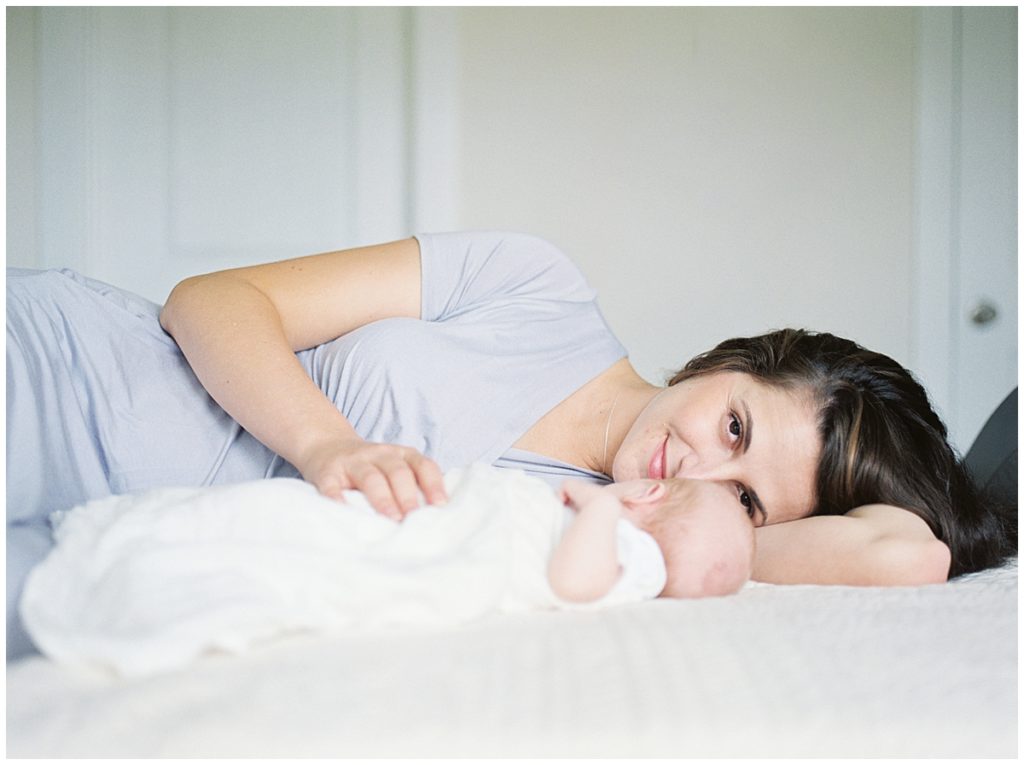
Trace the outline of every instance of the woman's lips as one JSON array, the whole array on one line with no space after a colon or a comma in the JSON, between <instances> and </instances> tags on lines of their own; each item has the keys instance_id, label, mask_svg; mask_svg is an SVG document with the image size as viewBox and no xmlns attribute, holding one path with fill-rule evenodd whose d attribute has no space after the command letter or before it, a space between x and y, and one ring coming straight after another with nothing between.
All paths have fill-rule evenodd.
<instances>
[{"instance_id":1,"label":"woman's lips","mask_svg":"<svg viewBox=\"0 0 1024 765\"><path fill-rule=\"evenodd\" d=\"M660 480L665 478L665 466L667 442L668 438L667 435L659 448L655 451L650 460L648 468L648 478Z\"/></svg>"}]
</instances>

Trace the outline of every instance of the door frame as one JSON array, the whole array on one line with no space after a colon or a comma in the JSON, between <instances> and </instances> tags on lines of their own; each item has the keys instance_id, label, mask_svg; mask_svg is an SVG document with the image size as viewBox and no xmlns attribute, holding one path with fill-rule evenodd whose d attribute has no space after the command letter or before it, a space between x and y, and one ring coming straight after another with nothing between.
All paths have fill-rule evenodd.
<instances>
[{"instance_id":1,"label":"door frame","mask_svg":"<svg viewBox=\"0 0 1024 765\"><path fill-rule=\"evenodd\" d=\"M957 409L954 395L956 367L956 307L959 302L956 274L958 254L958 217L956 188L959 182L959 153L957 127L959 123L960 10L949 7L915 9L917 17L916 101L915 105L916 143L914 190L915 208L915 233L912 262L911 367L927 390L939 415L948 423L956 421Z\"/></svg>"},{"instance_id":2,"label":"door frame","mask_svg":"<svg viewBox=\"0 0 1024 765\"><path fill-rule=\"evenodd\" d=\"M978 239L988 228L986 197L979 189L979 173L993 155L1004 138L1015 143L1017 135L1003 134L997 128L989 137L977 133L977 115L966 111L979 95L979 74L995 88L1005 88L1004 71L985 69L991 65L990 53L1005 53L1002 40L977 38L978 29L998 22L990 17L979 17L996 9L917 8L915 203L916 209L911 322L911 367L928 390L936 409L946 423L954 446L965 453L987 417L1019 379L1015 362L1009 371L1014 346L1003 347L1004 340L1016 344L1016 294L1007 295L1004 275L988 275L983 291L1003 294L1000 310L1002 325L995 336L966 323L967 302L977 300L980 274L991 257L1016 256L1002 247L1016 248L1016 235L989 243ZM1005 200L992 196L998 215ZM1002 360L991 355L1004 352L1011 355ZM1006 114L996 111L991 117L998 120Z\"/></svg>"}]
</instances>

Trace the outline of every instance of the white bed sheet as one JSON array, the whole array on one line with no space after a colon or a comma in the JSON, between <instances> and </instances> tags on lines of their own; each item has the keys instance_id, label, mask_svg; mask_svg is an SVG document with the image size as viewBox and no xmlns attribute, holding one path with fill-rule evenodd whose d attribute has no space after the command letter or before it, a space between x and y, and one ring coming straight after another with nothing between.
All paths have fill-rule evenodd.
<instances>
[{"instance_id":1,"label":"white bed sheet","mask_svg":"<svg viewBox=\"0 0 1024 765\"><path fill-rule=\"evenodd\" d=\"M133 681L73 672L37 656L7 667L8 757L260 757L653 756L1014 757L1017 753L1017 562L1003 568L966 577L946 585L910 588L870 588L751 585L736 596L699 601L656 601L599 611L500 615L465 627L346 637L297 636L242 656L209 656L183 672Z\"/></svg>"}]
</instances>

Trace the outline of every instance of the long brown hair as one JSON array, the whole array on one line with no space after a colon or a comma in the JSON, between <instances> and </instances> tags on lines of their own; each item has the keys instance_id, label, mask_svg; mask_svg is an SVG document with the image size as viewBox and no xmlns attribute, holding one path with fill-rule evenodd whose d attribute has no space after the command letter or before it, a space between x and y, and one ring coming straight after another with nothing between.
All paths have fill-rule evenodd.
<instances>
[{"instance_id":1,"label":"long brown hair","mask_svg":"<svg viewBox=\"0 0 1024 765\"><path fill-rule=\"evenodd\" d=\"M818 430L823 447L817 470L815 515L844 513L862 504L881 503L907 508L926 521L934 534L951 548L951 577L997 565L1017 552L1017 509L980 495L962 461L948 442L947 430L931 406L925 390L909 371L891 358L834 335L787 328L754 337L729 339L691 360L668 381L669 386L700 375L723 371L742 372L776 388L810 393L818 408Z\"/></svg>"}]
</instances>

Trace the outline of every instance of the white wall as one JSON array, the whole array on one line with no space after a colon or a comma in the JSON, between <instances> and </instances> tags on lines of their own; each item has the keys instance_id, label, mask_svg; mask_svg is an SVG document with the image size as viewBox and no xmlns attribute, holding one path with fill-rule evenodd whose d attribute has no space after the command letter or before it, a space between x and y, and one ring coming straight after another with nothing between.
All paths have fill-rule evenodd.
<instances>
[{"instance_id":1,"label":"white wall","mask_svg":"<svg viewBox=\"0 0 1024 765\"><path fill-rule=\"evenodd\" d=\"M9 166L9 202L31 214L8 217L8 264L42 267L69 266L161 302L175 282L190 274L405 236L409 230L407 13L401 9L325 8L55 8L7 9L16 46L9 47L9 79L17 82L8 111L9 122L18 128L7 155L27 159Z\"/></svg>"},{"instance_id":2,"label":"white wall","mask_svg":"<svg viewBox=\"0 0 1024 765\"><path fill-rule=\"evenodd\" d=\"M461 222L468 227L508 227L542 233L569 251L599 290L607 317L628 348L640 372L653 379L724 337L794 324L834 332L905 360L909 354L913 201L914 18L912 9L488 8L462 10L460 89L462 109Z\"/></svg>"},{"instance_id":3,"label":"white wall","mask_svg":"<svg viewBox=\"0 0 1024 765\"><path fill-rule=\"evenodd\" d=\"M6 198L6 243L7 265L37 268L35 186L35 50L33 8L8 8L6 30L6 72L7 80L6 103L6 150L7 173Z\"/></svg>"},{"instance_id":4,"label":"white wall","mask_svg":"<svg viewBox=\"0 0 1024 765\"><path fill-rule=\"evenodd\" d=\"M158 299L186 273L406 235L415 230L506 228L539 233L565 248L599 291L605 313L641 373L655 382L693 354L728 336L793 325L836 332L925 369L954 423L958 419L951 370L958 362L926 339L935 315L959 322L961 309L953 283L921 310L921 288L936 261L927 232L971 230L970 221L953 223L962 195L950 185L936 213L920 214L936 173L954 185L963 174L962 157L936 156L927 129L946 93L965 88L942 61L964 56L956 39L938 56L940 83L920 80L921 8L406 8L226 9L8 8L8 103L7 264L76 267ZM939 156L974 110L941 111ZM983 401L958 430L973 436L990 401ZM940 262L954 281L970 264ZM1015 185L1016 160L1007 156L1002 168ZM1016 332L1016 302L1002 319ZM1009 358L1016 350L1000 340L995 351ZM949 252L966 249L943 234Z\"/></svg>"}]
</instances>

